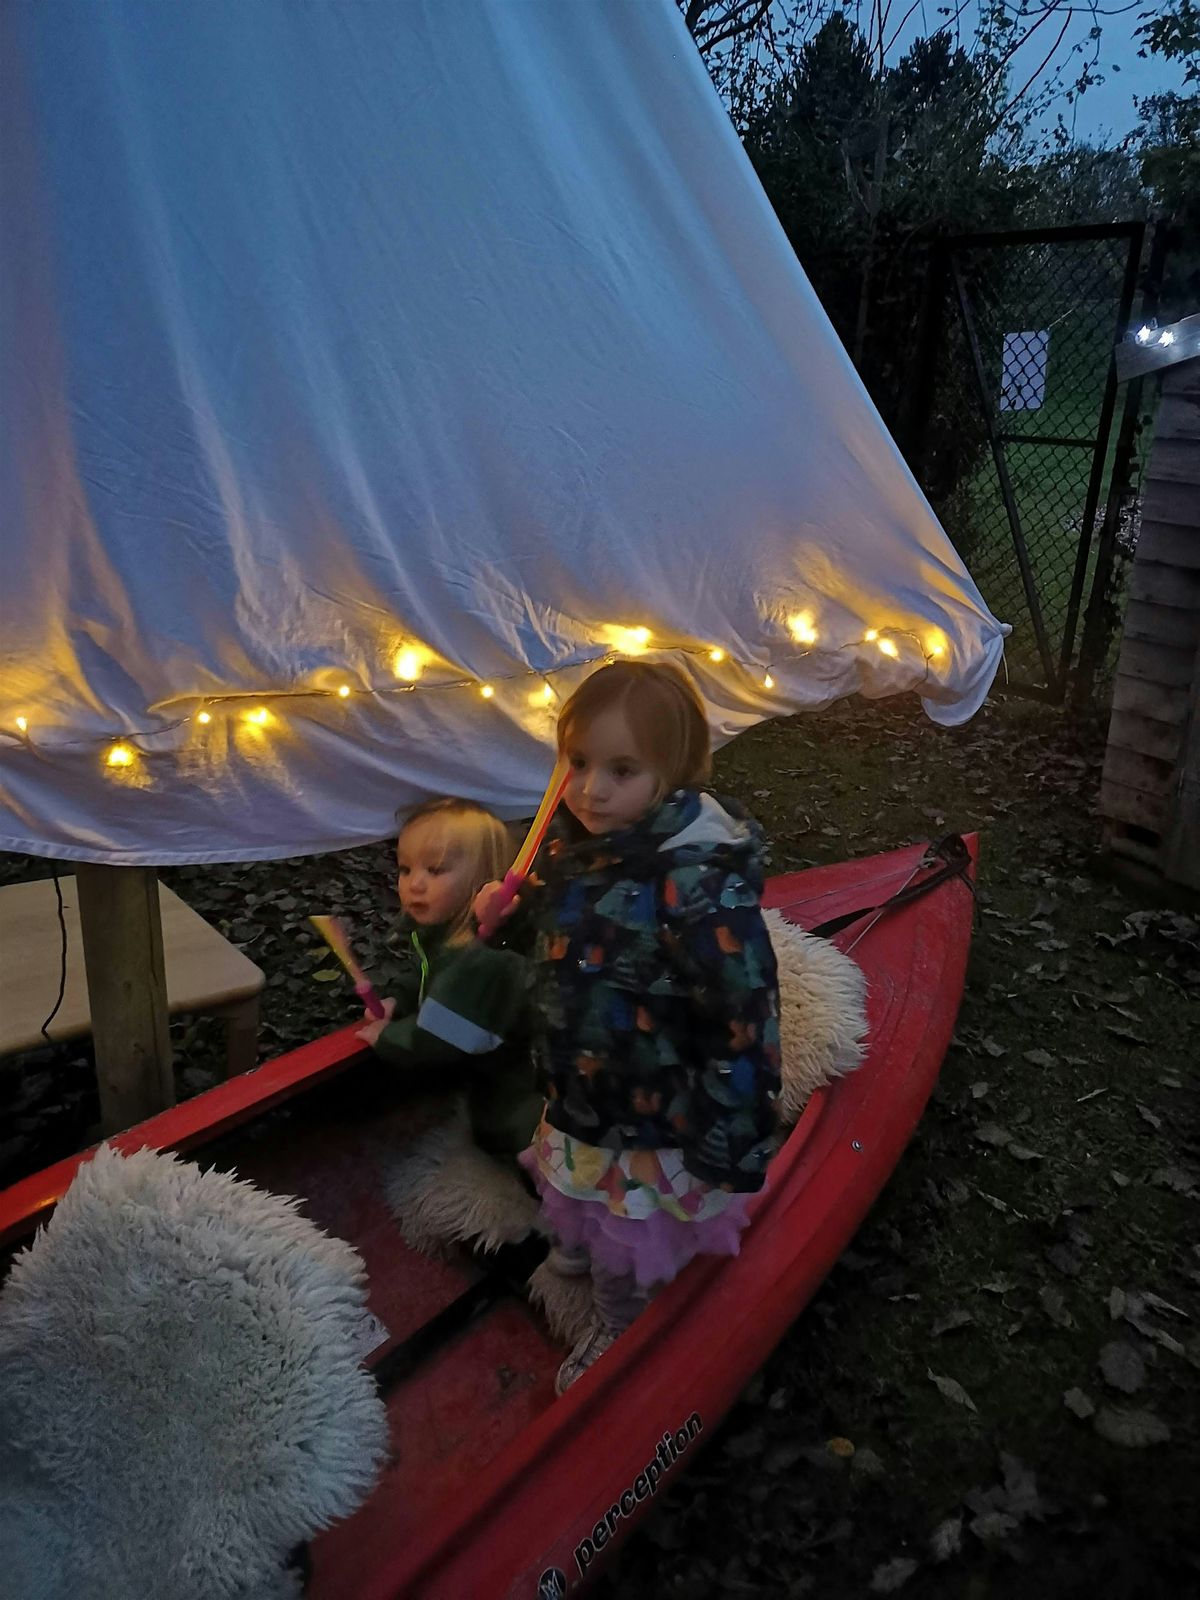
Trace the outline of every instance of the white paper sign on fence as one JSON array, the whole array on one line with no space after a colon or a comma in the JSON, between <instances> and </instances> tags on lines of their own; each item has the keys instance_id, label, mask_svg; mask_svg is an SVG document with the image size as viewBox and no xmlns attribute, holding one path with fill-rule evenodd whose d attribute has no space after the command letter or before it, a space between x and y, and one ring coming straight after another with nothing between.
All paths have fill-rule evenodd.
<instances>
[{"instance_id":1,"label":"white paper sign on fence","mask_svg":"<svg viewBox=\"0 0 1200 1600\"><path fill-rule=\"evenodd\" d=\"M1036 410L1041 408L1045 399L1049 338L1049 330L1028 330L1008 333L1004 337L1000 411Z\"/></svg>"}]
</instances>

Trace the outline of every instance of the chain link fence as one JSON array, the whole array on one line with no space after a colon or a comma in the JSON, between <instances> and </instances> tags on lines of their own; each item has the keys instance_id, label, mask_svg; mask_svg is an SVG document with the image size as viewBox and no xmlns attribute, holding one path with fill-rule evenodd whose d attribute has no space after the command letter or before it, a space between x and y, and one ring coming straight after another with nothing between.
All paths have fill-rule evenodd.
<instances>
[{"instance_id":1,"label":"chain link fence","mask_svg":"<svg viewBox=\"0 0 1200 1600\"><path fill-rule=\"evenodd\" d=\"M1111 350L1129 322L1143 242L1142 223L994 235L946 240L932 265L922 343L915 369L918 389L909 449L915 472L994 614L1013 625L1006 658L1012 685L1058 700L1065 694L1082 616L1092 596L1110 595L1110 565L1120 545L1136 538L1136 515L1129 500L1130 451L1118 452L1118 399ZM1113 466L1119 455L1126 481L1114 481ZM1102 540L1110 508L1114 526Z\"/></svg>"}]
</instances>

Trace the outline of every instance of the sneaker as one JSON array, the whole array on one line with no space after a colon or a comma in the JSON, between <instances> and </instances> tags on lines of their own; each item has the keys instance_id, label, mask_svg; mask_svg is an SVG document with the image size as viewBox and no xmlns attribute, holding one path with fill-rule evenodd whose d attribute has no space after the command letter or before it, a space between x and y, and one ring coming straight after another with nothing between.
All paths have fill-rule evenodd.
<instances>
[{"instance_id":1,"label":"sneaker","mask_svg":"<svg viewBox=\"0 0 1200 1600\"><path fill-rule=\"evenodd\" d=\"M560 1396L586 1372L594 1363L610 1349L618 1335L598 1325L590 1329L579 1339L558 1370L555 1384L556 1394Z\"/></svg>"},{"instance_id":2,"label":"sneaker","mask_svg":"<svg viewBox=\"0 0 1200 1600\"><path fill-rule=\"evenodd\" d=\"M551 1248L547 1256L547 1264L549 1268L564 1277L578 1277L588 1274L591 1269L590 1255L584 1246L568 1247L558 1244Z\"/></svg>"}]
</instances>

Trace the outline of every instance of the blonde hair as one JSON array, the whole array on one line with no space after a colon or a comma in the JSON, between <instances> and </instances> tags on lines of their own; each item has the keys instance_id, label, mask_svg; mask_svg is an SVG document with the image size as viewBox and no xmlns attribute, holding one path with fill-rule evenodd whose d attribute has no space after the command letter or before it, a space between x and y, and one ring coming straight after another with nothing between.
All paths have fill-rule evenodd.
<instances>
[{"instance_id":1,"label":"blonde hair","mask_svg":"<svg viewBox=\"0 0 1200 1600\"><path fill-rule=\"evenodd\" d=\"M556 727L559 755L568 755L570 747L601 714L618 709L626 719L640 758L659 778L655 805L676 788L701 786L711 772L711 741L703 704L691 681L672 664L621 660L596 670L574 693L563 707Z\"/></svg>"},{"instance_id":2,"label":"blonde hair","mask_svg":"<svg viewBox=\"0 0 1200 1600\"><path fill-rule=\"evenodd\" d=\"M472 903L476 894L487 883L502 878L512 862L514 848L507 826L488 809L473 801L448 797L427 802L405 816L397 837L397 850L404 837L417 827L427 828L434 837L434 850L440 850L440 860L449 858L467 863L469 887L462 909L449 926L447 943L466 943L473 936Z\"/></svg>"}]
</instances>

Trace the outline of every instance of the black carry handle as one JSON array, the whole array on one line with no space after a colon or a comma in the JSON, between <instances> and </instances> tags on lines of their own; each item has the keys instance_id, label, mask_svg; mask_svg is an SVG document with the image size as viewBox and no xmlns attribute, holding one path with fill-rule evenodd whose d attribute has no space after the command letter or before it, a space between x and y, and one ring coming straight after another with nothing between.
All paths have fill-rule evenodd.
<instances>
[{"instance_id":1,"label":"black carry handle","mask_svg":"<svg viewBox=\"0 0 1200 1600\"><path fill-rule=\"evenodd\" d=\"M971 857L964 840L957 834L950 834L931 846L920 865L933 867L938 861L942 864L927 877L907 885L891 897L875 905L859 908L830 919L809 930L816 937L830 938L860 919L873 913L893 910L914 901L953 878L961 879L974 896L974 888L969 876Z\"/></svg>"}]
</instances>

